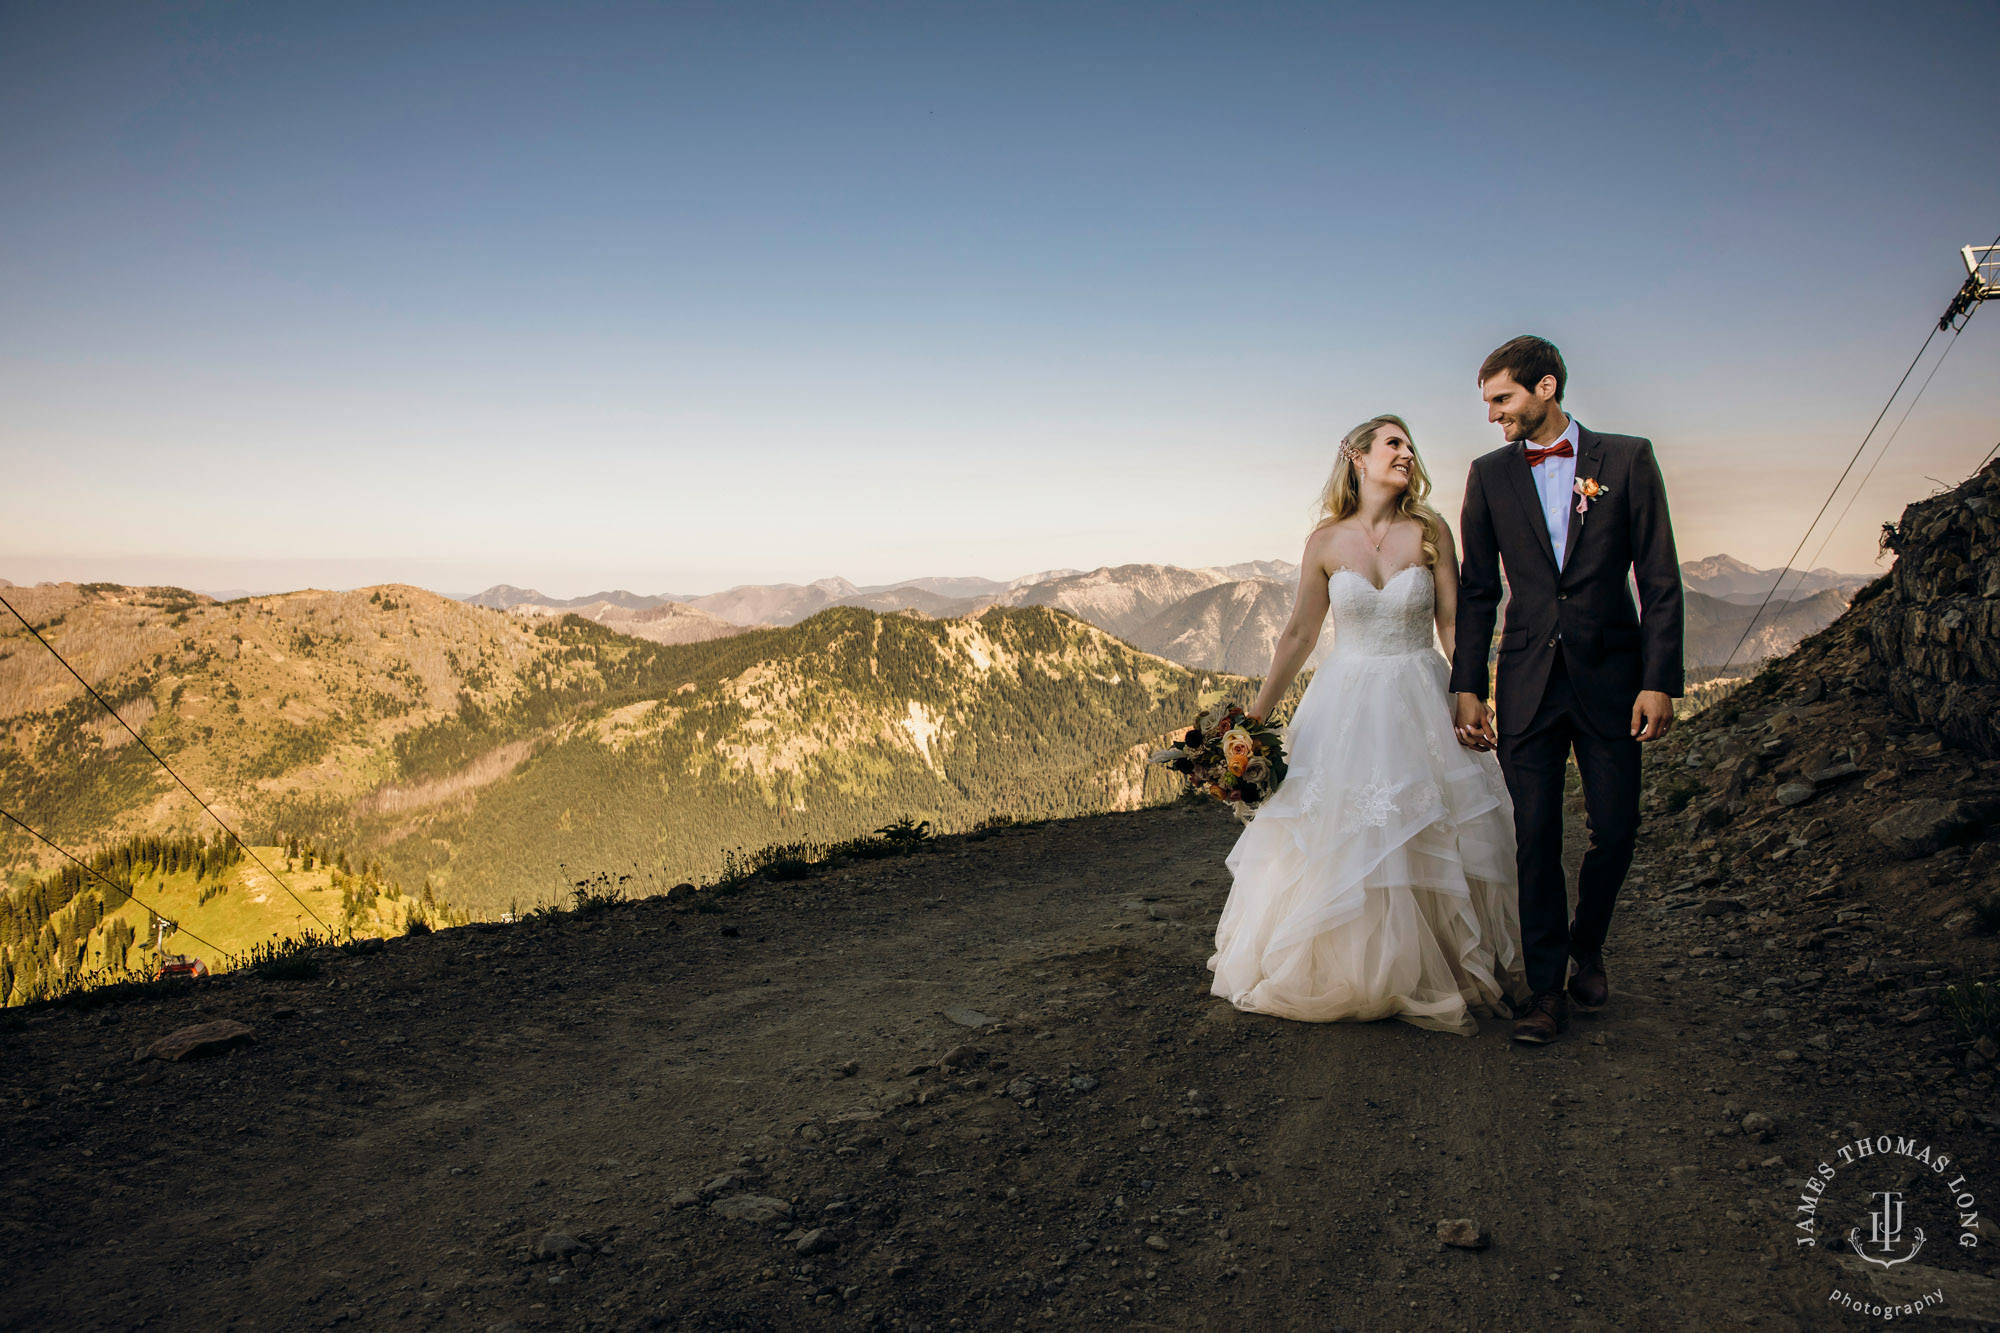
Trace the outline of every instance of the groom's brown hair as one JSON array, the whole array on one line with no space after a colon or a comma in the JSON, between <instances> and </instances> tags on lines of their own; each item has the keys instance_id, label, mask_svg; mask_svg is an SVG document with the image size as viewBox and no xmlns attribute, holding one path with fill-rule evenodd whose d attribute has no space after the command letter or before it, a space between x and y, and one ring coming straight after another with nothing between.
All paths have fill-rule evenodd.
<instances>
[{"instance_id":1,"label":"groom's brown hair","mask_svg":"<svg viewBox=\"0 0 2000 1333\"><path fill-rule=\"evenodd\" d=\"M1534 335L1521 335L1506 342L1489 354L1479 369L1477 382L1481 384L1504 371L1518 384L1532 392L1545 376L1554 376L1556 383L1554 398L1557 403L1562 402L1567 376L1566 366L1559 351L1551 341Z\"/></svg>"}]
</instances>

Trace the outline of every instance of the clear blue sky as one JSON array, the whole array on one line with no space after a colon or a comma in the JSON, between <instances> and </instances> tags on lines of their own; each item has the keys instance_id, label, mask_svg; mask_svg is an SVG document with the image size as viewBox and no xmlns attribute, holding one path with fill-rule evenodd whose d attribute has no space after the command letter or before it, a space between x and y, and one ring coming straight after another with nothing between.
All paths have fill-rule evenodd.
<instances>
[{"instance_id":1,"label":"clear blue sky","mask_svg":"<svg viewBox=\"0 0 2000 1333\"><path fill-rule=\"evenodd\" d=\"M1472 371L1498 340L1531 329L1563 345L1585 424L1652 436L1667 467L1683 553L1781 561L1961 276L1956 250L2000 233L2000 21L1992 4L1636 4L1547 5L42 5L0 9L0 575L267 588L401 580L461 592L504 580L545 590L707 591L737 582L985 573L1142 560L1195 564L1295 554L1339 433L1377 411L1407 414L1454 519L1467 461L1492 445ZM2000 443L2000 308L1976 318L1821 563L1870 569L1878 524Z\"/></svg>"}]
</instances>

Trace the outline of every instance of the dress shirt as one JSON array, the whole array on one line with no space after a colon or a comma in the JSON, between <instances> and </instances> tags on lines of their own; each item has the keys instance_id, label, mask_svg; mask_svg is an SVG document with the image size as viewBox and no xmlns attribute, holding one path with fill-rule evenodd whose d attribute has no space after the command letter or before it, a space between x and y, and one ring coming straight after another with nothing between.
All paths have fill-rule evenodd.
<instances>
[{"instance_id":1,"label":"dress shirt","mask_svg":"<svg viewBox=\"0 0 2000 1333\"><path fill-rule=\"evenodd\" d=\"M1575 499L1573 491L1577 459L1573 453L1568 457L1548 457L1531 469L1543 510L1558 568L1565 562L1569 513ZM1558 439L1543 447L1554 447L1562 441L1568 441L1573 451L1579 447L1579 424L1571 416L1567 429ZM1523 440L1524 448L1530 442Z\"/></svg>"}]
</instances>

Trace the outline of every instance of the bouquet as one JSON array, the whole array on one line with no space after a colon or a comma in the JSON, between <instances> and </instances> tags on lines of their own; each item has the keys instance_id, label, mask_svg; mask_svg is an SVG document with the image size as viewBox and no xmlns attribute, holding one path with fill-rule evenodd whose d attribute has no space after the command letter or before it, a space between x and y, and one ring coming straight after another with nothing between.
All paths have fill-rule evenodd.
<instances>
[{"instance_id":1,"label":"bouquet","mask_svg":"<svg viewBox=\"0 0 2000 1333\"><path fill-rule=\"evenodd\" d=\"M1203 712L1178 742L1151 755L1149 760L1185 775L1191 787L1229 805L1243 823L1283 780L1287 770L1279 728L1249 717L1233 702L1222 702Z\"/></svg>"}]
</instances>

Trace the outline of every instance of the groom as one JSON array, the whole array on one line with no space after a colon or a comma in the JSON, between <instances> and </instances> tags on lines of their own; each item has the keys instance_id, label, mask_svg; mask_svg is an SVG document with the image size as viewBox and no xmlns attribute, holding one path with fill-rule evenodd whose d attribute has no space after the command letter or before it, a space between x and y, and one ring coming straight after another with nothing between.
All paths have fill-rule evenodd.
<instances>
[{"instance_id":1,"label":"groom","mask_svg":"<svg viewBox=\"0 0 2000 1333\"><path fill-rule=\"evenodd\" d=\"M1477 375L1490 420L1502 427L1507 446L1474 460L1468 479L1461 520L1462 565L1451 683L1457 735L1468 748L1496 750L1514 806L1523 955L1532 1000L1513 1028L1515 1040L1547 1043L1567 1029L1570 1000L1588 1011L1600 1008L1609 994L1602 953L1615 900L1633 856L1639 822L1640 744L1667 734L1683 684L1683 594L1666 497L1650 441L1583 429L1562 407L1567 370L1556 347L1543 338L1522 335L1489 354ZM1562 861L1564 777L1572 751L1580 774L1589 832L1572 918ZM1497 722L1486 706L1488 652L1501 594L1501 562L1510 596L1498 653ZM1628 573L1639 591L1636 609L1628 585Z\"/></svg>"}]
</instances>

